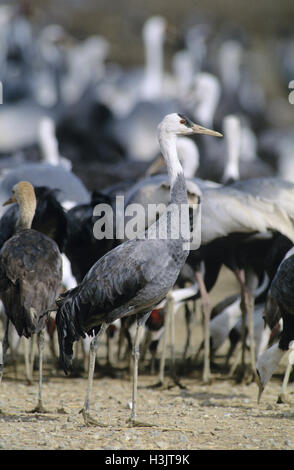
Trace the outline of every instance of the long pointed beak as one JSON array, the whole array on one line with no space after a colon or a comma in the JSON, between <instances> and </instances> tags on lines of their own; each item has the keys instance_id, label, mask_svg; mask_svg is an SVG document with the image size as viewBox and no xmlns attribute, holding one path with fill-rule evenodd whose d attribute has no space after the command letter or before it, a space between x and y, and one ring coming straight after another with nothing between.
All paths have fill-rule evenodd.
<instances>
[{"instance_id":1,"label":"long pointed beak","mask_svg":"<svg viewBox=\"0 0 294 470\"><path fill-rule=\"evenodd\" d=\"M11 196L7 201L3 203L3 207L4 206L15 203L17 202L14 196Z\"/></svg>"},{"instance_id":2,"label":"long pointed beak","mask_svg":"<svg viewBox=\"0 0 294 470\"><path fill-rule=\"evenodd\" d=\"M200 126L194 123L193 128L194 133L201 134L209 135L218 137L222 137L224 136L220 133L216 131L208 129L204 127Z\"/></svg>"}]
</instances>

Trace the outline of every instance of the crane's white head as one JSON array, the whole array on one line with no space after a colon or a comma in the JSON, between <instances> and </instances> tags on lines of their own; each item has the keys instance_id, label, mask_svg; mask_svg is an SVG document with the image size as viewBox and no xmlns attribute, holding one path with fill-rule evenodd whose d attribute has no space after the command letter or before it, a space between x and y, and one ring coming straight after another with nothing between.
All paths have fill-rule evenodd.
<instances>
[{"instance_id":1,"label":"crane's white head","mask_svg":"<svg viewBox=\"0 0 294 470\"><path fill-rule=\"evenodd\" d=\"M171 180L171 185L175 181L178 175L183 172L177 153L176 144L176 135L206 134L213 136L222 137L222 135L218 132L205 128L194 123L188 118L181 114L173 113L166 116L158 126L158 138L162 154L166 162L169 175Z\"/></svg>"},{"instance_id":2,"label":"crane's white head","mask_svg":"<svg viewBox=\"0 0 294 470\"><path fill-rule=\"evenodd\" d=\"M159 125L158 128L159 133L165 133L177 135L205 134L218 137L222 137L221 133L211 130L201 126L194 123L187 117L181 114L173 113L166 116Z\"/></svg>"},{"instance_id":3,"label":"crane's white head","mask_svg":"<svg viewBox=\"0 0 294 470\"><path fill-rule=\"evenodd\" d=\"M147 20L144 24L142 34L143 32L143 37L145 41L151 41L155 42L158 40L163 38L166 31L167 24L166 19L160 16L153 16L148 19Z\"/></svg>"}]
</instances>

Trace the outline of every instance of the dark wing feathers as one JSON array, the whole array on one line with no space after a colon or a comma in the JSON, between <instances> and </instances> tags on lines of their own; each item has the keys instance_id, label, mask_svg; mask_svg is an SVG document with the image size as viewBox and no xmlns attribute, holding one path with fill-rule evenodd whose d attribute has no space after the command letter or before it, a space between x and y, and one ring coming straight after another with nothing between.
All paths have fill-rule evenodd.
<instances>
[{"instance_id":1,"label":"dark wing feathers","mask_svg":"<svg viewBox=\"0 0 294 470\"><path fill-rule=\"evenodd\" d=\"M56 317L61 363L66 373L70 370L73 352L73 342L84 336L85 332L90 334L95 333L99 330L99 325L104 322L110 323L115 320L116 310L122 307L121 317L133 308L129 304L144 288L148 282L144 268L143 250L136 249L137 241L133 240L117 247L96 262L78 286L62 295L56 302L58 307Z\"/></svg>"},{"instance_id":2,"label":"dark wing feathers","mask_svg":"<svg viewBox=\"0 0 294 470\"><path fill-rule=\"evenodd\" d=\"M133 255L134 247L130 244L125 244L124 252L120 246L113 250L102 258L95 263L79 286L62 295L59 305L61 305L65 302L71 302L74 314L78 316L80 324L84 331L88 331L94 326L107 320L107 314L120 306L125 304L134 297L147 283L144 273L141 268L142 264L140 259L136 259Z\"/></svg>"}]
</instances>

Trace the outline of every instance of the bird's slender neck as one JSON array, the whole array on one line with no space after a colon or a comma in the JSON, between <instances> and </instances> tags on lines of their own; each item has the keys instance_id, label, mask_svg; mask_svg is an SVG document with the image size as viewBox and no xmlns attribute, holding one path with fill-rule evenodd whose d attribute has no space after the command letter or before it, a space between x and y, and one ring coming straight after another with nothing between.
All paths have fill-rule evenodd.
<instances>
[{"instance_id":1,"label":"bird's slender neck","mask_svg":"<svg viewBox=\"0 0 294 470\"><path fill-rule=\"evenodd\" d=\"M181 165L177 154L176 139L176 135L166 131L161 130L159 134L159 142L162 154L165 160L167 166L168 174L170 182L170 203L183 204L188 203L185 179L182 166Z\"/></svg>"},{"instance_id":2,"label":"bird's slender neck","mask_svg":"<svg viewBox=\"0 0 294 470\"><path fill-rule=\"evenodd\" d=\"M241 138L240 129L238 125L233 125L230 130L228 129L226 133L226 148L227 158L224 170L223 179L224 184L229 181L238 181L240 178L240 171L239 166L240 158L241 142Z\"/></svg>"},{"instance_id":3,"label":"bird's slender neck","mask_svg":"<svg viewBox=\"0 0 294 470\"><path fill-rule=\"evenodd\" d=\"M45 162L49 163L53 165L58 165L60 162L60 158L57 139L54 133L54 127L49 123L44 123L40 131L39 141L43 158Z\"/></svg>"},{"instance_id":4,"label":"bird's slender neck","mask_svg":"<svg viewBox=\"0 0 294 470\"><path fill-rule=\"evenodd\" d=\"M260 379L263 387L268 383L276 369L279 363L286 352L286 351L279 348L279 344L276 343L265 351L264 353L259 356L257 363L257 369L260 375Z\"/></svg>"},{"instance_id":5,"label":"bird's slender neck","mask_svg":"<svg viewBox=\"0 0 294 470\"><path fill-rule=\"evenodd\" d=\"M33 199L27 200L21 200L19 203L19 211L18 218L16 224L15 231L17 232L31 228L33 219L35 214L36 206L36 199L31 198Z\"/></svg>"},{"instance_id":6,"label":"bird's slender neck","mask_svg":"<svg viewBox=\"0 0 294 470\"><path fill-rule=\"evenodd\" d=\"M148 37L151 35L147 35L144 39L145 45L145 73L142 92L145 98L150 98L159 96L162 90L163 63L163 37L158 40L154 41L153 37Z\"/></svg>"}]
</instances>

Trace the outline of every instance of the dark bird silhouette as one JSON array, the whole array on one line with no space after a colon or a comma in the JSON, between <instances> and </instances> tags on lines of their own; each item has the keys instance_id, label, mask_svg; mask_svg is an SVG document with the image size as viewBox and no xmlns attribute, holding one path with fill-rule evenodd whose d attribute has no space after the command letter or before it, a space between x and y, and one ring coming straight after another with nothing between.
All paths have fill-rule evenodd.
<instances>
[{"instance_id":1,"label":"dark bird silhouette","mask_svg":"<svg viewBox=\"0 0 294 470\"><path fill-rule=\"evenodd\" d=\"M46 313L53 305L56 298L60 292L62 277L62 260L57 244L49 237L31 228L36 206L36 199L33 186L28 182L21 182L14 186L12 197L3 204L19 203L19 212L15 228L15 232L3 245L0 254L0 294L7 317L7 323L1 360L1 376L2 378L3 365L8 343L8 326L10 321L14 326L19 336L29 338L34 334L38 334L39 358L39 390L38 405L34 411L44 411L42 400L42 373L44 338L43 334L46 318Z\"/></svg>"},{"instance_id":2,"label":"dark bird silhouette","mask_svg":"<svg viewBox=\"0 0 294 470\"><path fill-rule=\"evenodd\" d=\"M259 387L258 402L266 385L270 380L279 363L289 348L293 350L294 330L294 317L293 313L294 297L293 291L294 281L294 256L292 250L290 255L283 260L278 269L271 284L263 314L264 319L266 323L273 330L282 318L283 326L279 341L266 350L264 353L259 356L256 366L258 378L257 382Z\"/></svg>"},{"instance_id":3,"label":"dark bird silhouette","mask_svg":"<svg viewBox=\"0 0 294 470\"><path fill-rule=\"evenodd\" d=\"M102 240L96 239L93 232L94 223L98 219L93 214L95 206L99 204L106 204L113 207L113 198L102 193L93 192L91 200L89 203L77 205L67 212L68 231L65 249L65 253L71 264L72 272L77 282L80 283L94 263L115 246L115 240L103 238Z\"/></svg>"}]
</instances>

